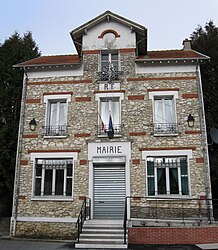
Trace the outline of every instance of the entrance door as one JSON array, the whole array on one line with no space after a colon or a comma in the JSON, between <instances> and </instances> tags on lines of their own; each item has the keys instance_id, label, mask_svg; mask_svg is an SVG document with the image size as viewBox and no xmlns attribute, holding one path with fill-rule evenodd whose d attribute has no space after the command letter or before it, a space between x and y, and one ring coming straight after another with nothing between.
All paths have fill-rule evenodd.
<instances>
[{"instance_id":1,"label":"entrance door","mask_svg":"<svg viewBox=\"0 0 218 250\"><path fill-rule=\"evenodd\" d=\"M124 214L125 198L126 194L125 185L125 165L123 164L115 165L94 165L94 201L93 210L94 218L97 219L109 218L114 219L119 219L123 218Z\"/></svg>"}]
</instances>

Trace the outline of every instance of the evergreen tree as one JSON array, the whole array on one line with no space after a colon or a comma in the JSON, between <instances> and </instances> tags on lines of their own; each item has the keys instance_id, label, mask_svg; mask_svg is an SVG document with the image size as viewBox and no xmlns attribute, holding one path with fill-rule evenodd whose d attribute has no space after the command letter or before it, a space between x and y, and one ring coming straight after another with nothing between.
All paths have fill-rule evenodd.
<instances>
[{"instance_id":1,"label":"evergreen tree","mask_svg":"<svg viewBox=\"0 0 218 250\"><path fill-rule=\"evenodd\" d=\"M16 31L10 38L5 40L3 44L0 44L0 152L0 198L4 194L11 198L13 191L13 185L15 164L18 133L19 121L23 79L23 70L18 68L14 68L13 65L39 56L40 54L37 46L32 37L32 33L27 31L22 38Z\"/></svg>"},{"instance_id":2,"label":"evergreen tree","mask_svg":"<svg viewBox=\"0 0 218 250\"><path fill-rule=\"evenodd\" d=\"M192 42L192 48L210 57L210 60L202 65L201 66L202 76L202 80L204 99L204 103L206 116L207 130L208 140L209 144L213 143L212 142L212 138L210 136L210 128L214 127L218 128L218 28L214 25L213 21L209 21L211 22L206 23L205 27L200 26L193 32L191 36ZM209 151L211 171L212 188L213 194L213 198L218 199L218 167L218 146L214 142L212 145L209 145Z\"/></svg>"}]
</instances>

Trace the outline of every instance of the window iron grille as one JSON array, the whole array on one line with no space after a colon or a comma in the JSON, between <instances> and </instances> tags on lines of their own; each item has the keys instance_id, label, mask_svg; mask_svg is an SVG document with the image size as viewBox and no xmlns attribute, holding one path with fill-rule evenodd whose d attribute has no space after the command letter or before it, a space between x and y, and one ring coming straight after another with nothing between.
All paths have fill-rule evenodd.
<instances>
[{"instance_id":1,"label":"window iron grille","mask_svg":"<svg viewBox=\"0 0 218 250\"><path fill-rule=\"evenodd\" d=\"M55 126L45 126L44 129L43 135L46 136L67 136L67 126L65 125L59 125Z\"/></svg>"},{"instance_id":2,"label":"window iron grille","mask_svg":"<svg viewBox=\"0 0 218 250\"><path fill-rule=\"evenodd\" d=\"M177 135L179 133L178 124L179 123L154 123L153 126L154 131L154 135Z\"/></svg>"}]
</instances>

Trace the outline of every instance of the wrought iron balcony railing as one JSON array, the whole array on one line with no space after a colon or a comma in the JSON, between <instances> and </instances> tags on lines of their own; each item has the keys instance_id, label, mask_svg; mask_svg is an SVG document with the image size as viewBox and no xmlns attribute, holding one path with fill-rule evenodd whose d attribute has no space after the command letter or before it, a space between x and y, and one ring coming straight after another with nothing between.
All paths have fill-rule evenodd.
<instances>
[{"instance_id":1,"label":"wrought iron balcony railing","mask_svg":"<svg viewBox=\"0 0 218 250\"><path fill-rule=\"evenodd\" d=\"M154 123L153 126L154 132L153 130L155 136L156 135L177 135L179 132L178 127L178 123Z\"/></svg>"},{"instance_id":2,"label":"wrought iron balcony railing","mask_svg":"<svg viewBox=\"0 0 218 250\"><path fill-rule=\"evenodd\" d=\"M43 135L46 136L66 136L67 134L67 126L65 125L57 125L55 126L45 126L44 129Z\"/></svg>"},{"instance_id":3,"label":"wrought iron balcony railing","mask_svg":"<svg viewBox=\"0 0 218 250\"><path fill-rule=\"evenodd\" d=\"M98 125L97 128L97 135L100 136L106 136L104 137L108 136L109 126L110 125L104 125L104 127L103 127L100 125ZM122 133L121 126L122 128L121 124L113 124L113 130L114 136L119 135L119 137Z\"/></svg>"},{"instance_id":4,"label":"wrought iron balcony railing","mask_svg":"<svg viewBox=\"0 0 218 250\"><path fill-rule=\"evenodd\" d=\"M115 80L119 80L121 79L122 71L116 71L104 70L100 72L97 72L97 77L99 81L106 81L111 82Z\"/></svg>"}]
</instances>

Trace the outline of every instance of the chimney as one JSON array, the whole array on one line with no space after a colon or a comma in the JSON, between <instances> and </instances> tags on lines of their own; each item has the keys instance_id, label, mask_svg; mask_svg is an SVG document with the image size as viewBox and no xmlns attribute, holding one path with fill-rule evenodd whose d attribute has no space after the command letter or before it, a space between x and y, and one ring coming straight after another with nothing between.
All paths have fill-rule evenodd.
<instances>
[{"instance_id":1,"label":"chimney","mask_svg":"<svg viewBox=\"0 0 218 250\"><path fill-rule=\"evenodd\" d=\"M187 37L183 42L183 50L191 50L192 49L191 46L191 39L190 41Z\"/></svg>"}]
</instances>

